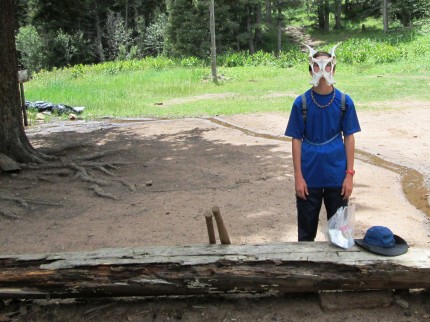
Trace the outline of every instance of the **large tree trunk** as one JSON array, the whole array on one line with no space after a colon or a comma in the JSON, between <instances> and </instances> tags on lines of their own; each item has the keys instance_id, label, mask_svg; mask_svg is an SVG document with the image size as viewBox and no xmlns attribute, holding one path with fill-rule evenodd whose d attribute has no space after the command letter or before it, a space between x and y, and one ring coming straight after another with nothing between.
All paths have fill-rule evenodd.
<instances>
[{"instance_id":1,"label":"large tree trunk","mask_svg":"<svg viewBox=\"0 0 430 322\"><path fill-rule=\"evenodd\" d=\"M325 25L324 4L324 0L318 0L318 27L320 31L324 31Z\"/></svg>"},{"instance_id":2,"label":"large tree trunk","mask_svg":"<svg viewBox=\"0 0 430 322\"><path fill-rule=\"evenodd\" d=\"M214 0L210 0L209 6L210 18L210 25L211 47L211 64L212 78L214 83L217 83L218 79L217 75L216 44L215 23L215 17Z\"/></svg>"},{"instance_id":3,"label":"large tree trunk","mask_svg":"<svg viewBox=\"0 0 430 322\"><path fill-rule=\"evenodd\" d=\"M405 27L410 27L411 25L412 18L411 15L411 11L408 4L403 2L402 4L401 2L401 22L404 28Z\"/></svg>"},{"instance_id":4,"label":"large tree trunk","mask_svg":"<svg viewBox=\"0 0 430 322\"><path fill-rule=\"evenodd\" d=\"M259 245L207 245L113 249L107 249L83 253L68 253L21 255L0 255L0 298L61 298L121 296L211 295L222 294L255 294L280 295L293 292L315 292L325 290L346 290L350 291L430 288L430 250L421 248L411 248L406 254L396 257L378 256L356 247L346 250L321 242L311 243L296 243L269 244Z\"/></svg>"},{"instance_id":5,"label":"large tree trunk","mask_svg":"<svg viewBox=\"0 0 430 322\"><path fill-rule=\"evenodd\" d=\"M252 25L252 15L251 6L252 5L248 4L246 6L247 17L246 22L247 20L247 29L248 37L249 51L251 55L254 54L255 50L254 45L254 35Z\"/></svg>"},{"instance_id":6,"label":"large tree trunk","mask_svg":"<svg viewBox=\"0 0 430 322\"><path fill-rule=\"evenodd\" d=\"M95 21L96 37L95 50L97 55L98 55L100 62L104 62L106 59L102 42L102 32L100 24L101 24L99 15L99 11L97 3L97 0L94 1Z\"/></svg>"},{"instance_id":7,"label":"large tree trunk","mask_svg":"<svg viewBox=\"0 0 430 322\"><path fill-rule=\"evenodd\" d=\"M330 14L330 9L329 0L325 0L324 3L324 32L328 33L329 31L329 26L330 18L329 20Z\"/></svg>"},{"instance_id":8,"label":"large tree trunk","mask_svg":"<svg viewBox=\"0 0 430 322\"><path fill-rule=\"evenodd\" d=\"M340 29L344 27L342 25L341 22L342 4L342 1L340 0L335 0L335 24L334 28L336 29Z\"/></svg>"},{"instance_id":9,"label":"large tree trunk","mask_svg":"<svg viewBox=\"0 0 430 322\"><path fill-rule=\"evenodd\" d=\"M256 16L255 21L256 25L255 32L255 42L258 49L261 44L262 44L262 32L260 24L261 24L261 16L262 12L261 3L259 3L255 5L255 14Z\"/></svg>"},{"instance_id":10,"label":"large tree trunk","mask_svg":"<svg viewBox=\"0 0 430 322\"><path fill-rule=\"evenodd\" d=\"M387 33L389 29L388 12L388 0L383 0L383 6L382 10L383 14L383 29L385 33Z\"/></svg>"},{"instance_id":11,"label":"large tree trunk","mask_svg":"<svg viewBox=\"0 0 430 322\"><path fill-rule=\"evenodd\" d=\"M282 26L283 22L282 9L282 1L280 0L278 0L277 7L277 13L278 11L277 20L277 56L279 56L282 50Z\"/></svg>"},{"instance_id":12,"label":"large tree trunk","mask_svg":"<svg viewBox=\"0 0 430 322\"><path fill-rule=\"evenodd\" d=\"M128 0L126 0L125 7L125 17L124 21L125 25L125 30L128 31L129 22L128 24L129 16L129 4Z\"/></svg>"},{"instance_id":13,"label":"large tree trunk","mask_svg":"<svg viewBox=\"0 0 430 322\"><path fill-rule=\"evenodd\" d=\"M265 16L265 21L268 25L272 24L272 1L270 0L265 0L265 5L266 9Z\"/></svg>"},{"instance_id":14,"label":"large tree trunk","mask_svg":"<svg viewBox=\"0 0 430 322\"><path fill-rule=\"evenodd\" d=\"M16 7L14 0L4 0L0 2L0 37L1 41L0 50L0 152L19 162L41 162L43 161L31 145L24 131L23 116L20 104L20 99L18 79L18 65L16 57L15 37Z\"/></svg>"}]
</instances>

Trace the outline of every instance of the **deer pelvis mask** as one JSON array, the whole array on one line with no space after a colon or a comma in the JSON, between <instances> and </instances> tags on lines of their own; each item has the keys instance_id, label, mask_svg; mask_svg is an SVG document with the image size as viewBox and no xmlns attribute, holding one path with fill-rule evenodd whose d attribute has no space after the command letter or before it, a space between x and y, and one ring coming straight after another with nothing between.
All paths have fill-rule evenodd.
<instances>
[{"instance_id":1,"label":"deer pelvis mask","mask_svg":"<svg viewBox=\"0 0 430 322\"><path fill-rule=\"evenodd\" d=\"M314 59L314 55L318 52L311 47L305 44L305 46L309 49L309 53L308 62L312 70L312 79L309 83L314 86L318 86L320 80L323 76L329 85L335 84L334 75L334 68L336 64L336 58L335 51L339 43L331 49L329 53L331 57L321 56ZM318 68L315 67L318 66Z\"/></svg>"}]
</instances>

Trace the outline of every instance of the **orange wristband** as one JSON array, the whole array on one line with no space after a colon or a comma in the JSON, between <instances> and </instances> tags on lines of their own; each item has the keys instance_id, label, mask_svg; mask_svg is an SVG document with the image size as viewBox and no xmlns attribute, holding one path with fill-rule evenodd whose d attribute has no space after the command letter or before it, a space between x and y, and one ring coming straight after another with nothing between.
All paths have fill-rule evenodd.
<instances>
[{"instance_id":1,"label":"orange wristband","mask_svg":"<svg viewBox=\"0 0 430 322\"><path fill-rule=\"evenodd\" d=\"M356 175L355 174L355 170L346 170L346 174L350 174L352 176Z\"/></svg>"}]
</instances>

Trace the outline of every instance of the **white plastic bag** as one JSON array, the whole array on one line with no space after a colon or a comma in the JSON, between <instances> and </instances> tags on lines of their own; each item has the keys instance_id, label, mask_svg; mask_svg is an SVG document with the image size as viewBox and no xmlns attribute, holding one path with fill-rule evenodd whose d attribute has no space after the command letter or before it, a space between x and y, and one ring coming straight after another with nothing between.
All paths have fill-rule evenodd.
<instances>
[{"instance_id":1,"label":"white plastic bag","mask_svg":"<svg viewBox=\"0 0 430 322\"><path fill-rule=\"evenodd\" d=\"M339 247L346 249L351 248L354 244L354 223L355 205L350 205L348 206L339 208L335 214L328 221L326 226L325 233L326 240Z\"/></svg>"}]
</instances>

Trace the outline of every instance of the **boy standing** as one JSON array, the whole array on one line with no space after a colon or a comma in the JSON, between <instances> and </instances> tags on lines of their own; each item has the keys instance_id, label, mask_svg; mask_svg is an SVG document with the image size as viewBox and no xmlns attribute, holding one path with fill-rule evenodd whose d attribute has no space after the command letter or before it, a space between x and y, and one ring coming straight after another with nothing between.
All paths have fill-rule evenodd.
<instances>
[{"instance_id":1,"label":"boy standing","mask_svg":"<svg viewBox=\"0 0 430 322\"><path fill-rule=\"evenodd\" d=\"M292 137L292 148L298 221L298 241L314 241L317 231L319 215L323 200L327 214L327 221L335 214L338 208L346 206L353 189L355 139L354 133L361 131L353 101L349 96L344 94L333 87L336 61L335 52L336 46L329 52L318 52L308 46L309 52L309 71L312 77L312 88L296 99L293 105L285 135Z\"/></svg>"}]
</instances>

